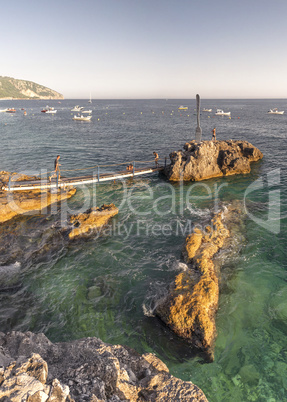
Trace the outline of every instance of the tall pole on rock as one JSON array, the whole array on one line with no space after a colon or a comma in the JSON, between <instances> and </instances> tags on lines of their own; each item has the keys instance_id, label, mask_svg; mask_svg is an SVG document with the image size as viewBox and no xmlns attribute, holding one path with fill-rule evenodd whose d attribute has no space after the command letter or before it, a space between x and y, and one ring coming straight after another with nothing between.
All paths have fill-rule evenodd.
<instances>
[{"instance_id":1,"label":"tall pole on rock","mask_svg":"<svg viewBox=\"0 0 287 402\"><path fill-rule=\"evenodd\" d=\"M200 126L200 97L197 93L196 97L197 107L197 126L195 134L195 141L197 142L201 142L202 132L202 130Z\"/></svg>"}]
</instances>

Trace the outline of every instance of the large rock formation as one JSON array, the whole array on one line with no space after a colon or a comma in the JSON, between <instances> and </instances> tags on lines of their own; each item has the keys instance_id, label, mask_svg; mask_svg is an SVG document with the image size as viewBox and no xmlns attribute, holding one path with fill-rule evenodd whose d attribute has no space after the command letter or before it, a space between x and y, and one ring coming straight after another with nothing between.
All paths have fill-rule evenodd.
<instances>
[{"instance_id":1,"label":"large rock formation","mask_svg":"<svg viewBox=\"0 0 287 402\"><path fill-rule=\"evenodd\" d=\"M191 382L183 381L170 375L167 366L153 354L149 353L141 356L135 351L127 347L107 344L96 338L89 338L63 343L52 343L42 334L13 332L6 334L0 332L0 399L15 402L22 401L37 402L42 401L53 402L71 401L112 402L122 401L187 402L193 401L208 402L201 390Z\"/></svg>"},{"instance_id":2,"label":"large rock formation","mask_svg":"<svg viewBox=\"0 0 287 402\"><path fill-rule=\"evenodd\" d=\"M14 192L0 191L0 223L7 221L18 215L24 214L33 211L38 212L45 209L52 204L62 201L71 197L76 193L76 189L72 187L67 187L67 189L61 189L58 191L42 190L20 191ZM6 185L9 179L10 173L3 171L0 174L0 189L4 184ZM17 178L18 181L32 180L34 177L22 175Z\"/></svg>"},{"instance_id":3,"label":"large rock formation","mask_svg":"<svg viewBox=\"0 0 287 402\"><path fill-rule=\"evenodd\" d=\"M170 181L198 181L216 177L238 174L250 173L250 163L260 159L264 156L259 150L247 141L236 141L230 140L228 141L204 141L197 143L194 141L184 144L184 151L179 150L170 154L171 164L167 166L164 172Z\"/></svg>"},{"instance_id":4,"label":"large rock formation","mask_svg":"<svg viewBox=\"0 0 287 402\"><path fill-rule=\"evenodd\" d=\"M240 212L231 208L224 213L220 212L214 215L211 222L211 226L207 226L204 231L195 228L193 233L187 236L183 252L183 256L188 268L178 274L173 282L167 295L158 301L155 313L179 336L189 341L194 346L205 352L207 360L213 361L214 357L214 342L216 335L215 315L218 307L219 293L219 269L214 263L213 258L219 249L223 247L230 234L226 226L228 226L228 220L235 219L235 214L239 214Z\"/></svg>"}]
</instances>

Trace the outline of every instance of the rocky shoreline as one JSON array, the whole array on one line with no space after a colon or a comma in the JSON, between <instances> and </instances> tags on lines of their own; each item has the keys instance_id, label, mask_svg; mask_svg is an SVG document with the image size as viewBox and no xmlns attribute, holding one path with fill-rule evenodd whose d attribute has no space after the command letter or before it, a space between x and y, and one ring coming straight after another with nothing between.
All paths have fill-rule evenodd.
<instances>
[{"instance_id":1,"label":"rocky shoreline","mask_svg":"<svg viewBox=\"0 0 287 402\"><path fill-rule=\"evenodd\" d=\"M110 402L128 401L137 402L144 401L165 402L208 402L202 391L191 382L181 380L172 376L165 364L152 353L140 355L132 349L124 346L107 344L96 338L86 338L69 342L59 343L53 343L43 334L23 333L14 331L6 334L0 332L0 399L4 401L57 402L71 401Z\"/></svg>"},{"instance_id":2,"label":"rocky shoreline","mask_svg":"<svg viewBox=\"0 0 287 402\"><path fill-rule=\"evenodd\" d=\"M72 197L76 193L76 189L72 187L69 187L65 190L61 189L55 192L48 190L36 190L11 192L0 190L0 223L8 221L17 216L33 212L35 214L47 209L51 205L63 201ZM11 174L10 172L2 171L0 173L0 189L7 183ZM20 175L17 179L17 181L21 181L32 180L34 177L24 175Z\"/></svg>"}]
</instances>

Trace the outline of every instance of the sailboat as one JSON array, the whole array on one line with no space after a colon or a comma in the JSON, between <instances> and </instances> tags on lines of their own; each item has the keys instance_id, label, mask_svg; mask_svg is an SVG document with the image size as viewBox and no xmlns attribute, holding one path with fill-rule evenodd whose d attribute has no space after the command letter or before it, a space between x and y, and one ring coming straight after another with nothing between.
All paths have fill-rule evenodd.
<instances>
[{"instance_id":1,"label":"sailboat","mask_svg":"<svg viewBox=\"0 0 287 402\"><path fill-rule=\"evenodd\" d=\"M92 103L91 94L90 92L90 98L88 102L88 103Z\"/></svg>"}]
</instances>

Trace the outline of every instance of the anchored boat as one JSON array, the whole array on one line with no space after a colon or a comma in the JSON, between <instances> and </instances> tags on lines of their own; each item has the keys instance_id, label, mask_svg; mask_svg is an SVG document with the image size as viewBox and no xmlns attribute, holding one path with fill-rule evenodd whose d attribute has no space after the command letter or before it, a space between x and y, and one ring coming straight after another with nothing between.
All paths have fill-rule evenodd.
<instances>
[{"instance_id":1,"label":"anchored boat","mask_svg":"<svg viewBox=\"0 0 287 402\"><path fill-rule=\"evenodd\" d=\"M278 111L278 108L273 108L275 109L270 109L268 112L268 114L278 114L283 115L284 113L284 111Z\"/></svg>"},{"instance_id":2,"label":"anchored boat","mask_svg":"<svg viewBox=\"0 0 287 402\"><path fill-rule=\"evenodd\" d=\"M70 110L73 112L80 112L85 108L83 107L79 107L81 106L77 105L72 109Z\"/></svg>"},{"instance_id":3,"label":"anchored boat","mask_svg":"<svg viewBox=\"0 0 287 402\"><path fill-rule=\"evenodd\" d=\"M89 116L84 116L82 115L78 116L74 115L73 120L82 121L90 121L92 117L91 115Z\"/></svg>"},{"instance_id":4,"label":"anchored boat","mask_svg":"<svg viewBox=\"0 0 287 402\"><path fill-rule=\"evenodd\" d=\"M55 113L58 111L53 108L55 107L50 107L47 105L45 109L41 110L41 112L46 113Z\"/></svg>"},{"instance_id":5,"label":"anchored boat","mask_svg":"<svg viewBox=\"0 0 287 402\"><path fill-rule=\"evenodd\" d=\"M230 116L231 112L225 112L221 109L217 109L217 113L216 111L215 115L222 116Z\"/></svg>"}]
</instances>

